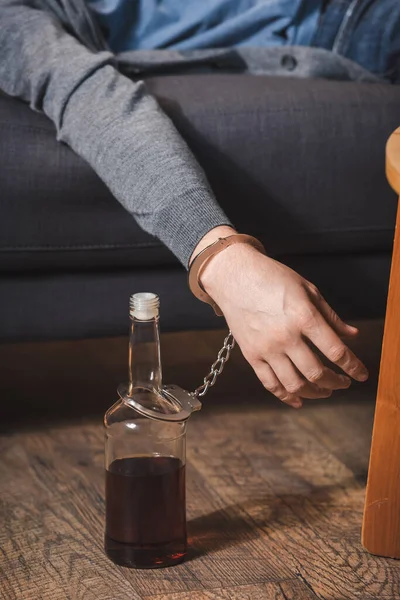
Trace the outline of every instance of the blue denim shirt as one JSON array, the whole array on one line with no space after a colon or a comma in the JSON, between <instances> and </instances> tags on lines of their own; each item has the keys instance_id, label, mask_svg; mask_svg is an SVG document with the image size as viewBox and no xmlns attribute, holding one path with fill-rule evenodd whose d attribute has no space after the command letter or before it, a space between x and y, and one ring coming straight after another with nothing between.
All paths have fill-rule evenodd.
<instances>
[{"instance_id":1,"label":"blue denim shirt","mask_svg":"<svg viewBox=\"0 0 400 600\"><path fill-rule=\"evenodd\" d=\"M260 47L285 44L294 45L311 45L324 0L90 0L89 3L106 35L109 44L114 52L142 49L171 49L182 50L246 46Z\"/></svg>"},{"instance_id":2,"label":"blue denim shirt","mask_svg":"<svg viewBox=\"0 0 400 600\"><path fill-rule=\"evenodd\" d=\"M307 46L329 50L334 55L350 59L371 73L394 83L400 83L400 0L135 0L87 0L97 23L105 32L108 44L114 52L153 50L173 50L183 52L216 48L275 48L279 54L279 48L295 46Z\"/></svg>"},{"instance_id":3,"label":"blue denim shirt","mask_svg":"<svg viewBox=\"0 0 400 600\"><path fill-rule=\"evenodd\" d=\"M355 62L371 72L393 83L400 83L400 0L330 0L318 26L312 45L320 48L324 48Z\"/></svg>"}]
</instances>

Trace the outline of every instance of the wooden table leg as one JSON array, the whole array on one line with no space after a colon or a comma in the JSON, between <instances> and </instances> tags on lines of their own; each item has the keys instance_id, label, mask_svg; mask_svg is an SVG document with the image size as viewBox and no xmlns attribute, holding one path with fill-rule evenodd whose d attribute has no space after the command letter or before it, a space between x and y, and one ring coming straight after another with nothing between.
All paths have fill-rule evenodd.
<instances>
[{"instance_id":1,"label":"wooden table leg","mask_svg":"<svg viewBox=\"0 0 400 600\"><path fill-rule=\"evenodd\" d=\"M362 544L371 553L387 557L400 558L400 208L398 213L386 318L374 425L371 450L362 535Z\"/></svg>"}]
</instances>

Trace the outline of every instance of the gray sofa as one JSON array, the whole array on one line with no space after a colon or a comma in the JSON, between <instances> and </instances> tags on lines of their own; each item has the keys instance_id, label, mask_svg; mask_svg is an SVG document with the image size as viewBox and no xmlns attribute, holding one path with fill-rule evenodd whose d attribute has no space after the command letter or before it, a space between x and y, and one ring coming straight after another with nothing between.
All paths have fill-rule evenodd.
<instances>
[{"instance_id":1,"label":"gray sofa","mask_svg":"<svg viewBox=\"0 0 400 600\"><path fill-rule=\"evenodd\" d=\"M316 283L333 307L346 318L378 317L384 314L397 200L385 181L384 154L386 138L400 123L400 87L319 80L283 79L242 75L215 75L155 76L146 83L175 123L204 168L219 201L239 230L260 237L270 254L288 264ZM213 327L222 324L207 306L193 298L187 288L185 271L165 247L140 230L84 161L64 145L56 142L53 124L18 101L2 96L0 102L0 339L4 341L117 335L126 332L128 297L133 291L151 290L161 295L163 327L170 329Z\"/></svg>"}]
</instances>

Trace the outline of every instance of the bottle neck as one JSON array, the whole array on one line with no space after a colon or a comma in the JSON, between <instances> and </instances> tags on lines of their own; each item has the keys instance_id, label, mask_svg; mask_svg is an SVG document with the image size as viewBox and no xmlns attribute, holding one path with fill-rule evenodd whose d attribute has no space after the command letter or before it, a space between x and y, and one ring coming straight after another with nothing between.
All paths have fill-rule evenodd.
<instances>
[{"instance_id":1,"label":"bottle neck","mask_svg":"<svg viewBox=\"0 0 400 600\"><path fill-rule=\"evenodd\" d=\"M154 391L159 391L162 386L162 375L160 351L159 320L158 316L148 320L141 320L131 317L131 323L129 341L129 393L138 388Z\"/></svg>"}]
</instances>

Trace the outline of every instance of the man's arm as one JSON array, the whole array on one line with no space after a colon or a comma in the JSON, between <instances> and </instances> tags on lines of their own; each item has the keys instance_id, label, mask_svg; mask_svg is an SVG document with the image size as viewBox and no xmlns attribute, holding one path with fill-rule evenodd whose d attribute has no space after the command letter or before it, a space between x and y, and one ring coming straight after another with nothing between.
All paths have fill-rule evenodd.
<instances>
[{"instance_id":1,"label":"man's arm","mask_svg":"<svg viewBox=\"0 0 400 600\"><path fill-rule=\"evenodd\" d=\"M159 238L187 265L190 258L218 237L233 233L223 212L215 201L202 171L168 118L162 113L154 99L148 96L142 83L134 83L117 72L113 65L113 56L106 52L92 53L66 32L52 15L34 8L30 0L0 0L0 89L30 103L33 108L44 111L55 123L59 139L66 142L91 165L126 209L131 212L142 227ZM238 244L213 257L203 272L201 283L221 308L244 354L265 387L282 400L295 407L301 406L302 398L329 397L333 390L349 387L350 379L324 366L305 340L310 340L330 360L355 379L363 382L369 374L339 337L355 335L357 331L341 321L311 284L289 269L246 245Z\"/></svg>"},{"instance_id":2,"label":"man's arm","mask_svg":"<svg viewBox=\"0 0 400 600\"><path fill-rule=\"evenodd\" d=\"M0 0L0 90L29 102L32 108L43 112L55 123L58 140L65 142L91 165L116 198L135 218L141 227L161 240L187 266L190 256L199 241L211 228L230 223L216 202L203 172L184 141L153 98L147 93L143 82L134 82L119 73L114 66L113 54L106 52L93 53L66 32L53 15L34 7L32 0Z\"/></svg>"}]
</instances>

